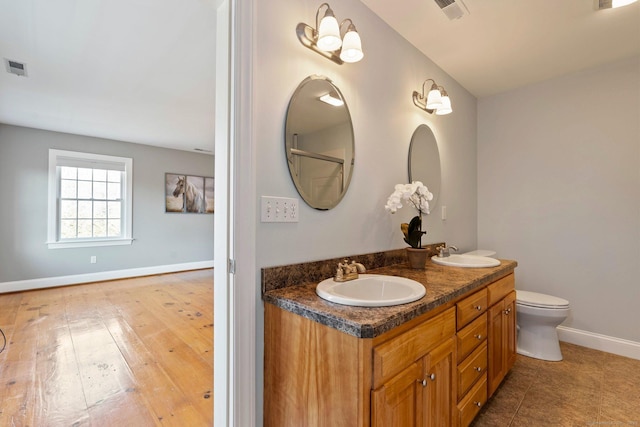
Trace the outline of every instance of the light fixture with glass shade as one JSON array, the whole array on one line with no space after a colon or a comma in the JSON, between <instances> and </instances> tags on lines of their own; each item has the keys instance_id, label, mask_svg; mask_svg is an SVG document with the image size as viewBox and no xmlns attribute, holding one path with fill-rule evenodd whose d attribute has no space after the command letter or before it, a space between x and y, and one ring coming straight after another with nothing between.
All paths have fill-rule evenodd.
<instances>
[{"instance_id":1,"label":"light fixture with glass shade","mask_svg":"<svg viewBox=\"0 0 640 427\"><path fill-rule=\"evenodd\" d=\"M345 33L340 54L340 59L345 62L350 63L354 63L359 61L364 57L362 50L360 37L351 19L347 18L341 24L340 29L348 21L349 25Z\"/></svg>"},{"instance_id":2,"label":"light fixture with glass shade","mask_svg":"<svg viewBox=\"0 0 640 427\"><path fill-rule=\"evenodd\" d=\"M448 94L442 86L438 86L436 82L432 79L426 79L423 84L421 93L414 91L412 96L414 104L419 108L431 114L435 112L438 115L445 115L452 112L451 102ZM428 81L432 82L432 84L427 95L425 95L425 88Z\"/></svg>"},{"instance_id":3,"label":"light fixture with glass shade","mask_svg":"<svg viewBox=\"0 0 640 427\"><path fill-rule=\"evenodd\" d=\"M327 7L325 14L319 24L317 24L320 10L319 8L316 15L316 23L318 28L316 44L319 49L326 52L334 51L340 48L342 44L342 40L340 36L340 29L336 18L332 10L328 4L324 3Z\"/></svg>"},{"instance_id":4,"label":"light fixture with glass shade","mask_svg":"<svg viewBox=\"0 0 640 427\"><path fill-rule=\"evenodd\" d=\"M437 85L434 81L428 94L426 102L426 108L431 109L436 109L442 106L442 96L440 91ZM423 94L424 92L424 83L423 85Z\"/></svg>"},{"instance_id":5,"label":"light fixture with glass shade","mask_svg":"<svg viewBox=\"0 0 640 427\"><path fill-rule=\"evenodd\" d=\"M363 57L360 37L352 20L348 18L344 20L339 24L331 8L328 3L323 3L319 7L316 13L316 29L304 23L299 23L296 28L296 33L300 41L304 46L329 59L338 64L346 63L352 63L360 61ZM341 35L342 29L347 24L344 36ZM320 12L325 7L324 13L320 20Z\"/></svg>"},{"instance_id":6,"label":"light fixture with glass shade","mask_svg":"<svg viewBox=\"0 0 640 427\"><path fill-rule=\"evenodd\" d=\"M450 99L445 89L441 87L441 106L436 108L436 115L444 115L448 114L452 112L451 103Z\"/></svg>"}]
</instances>

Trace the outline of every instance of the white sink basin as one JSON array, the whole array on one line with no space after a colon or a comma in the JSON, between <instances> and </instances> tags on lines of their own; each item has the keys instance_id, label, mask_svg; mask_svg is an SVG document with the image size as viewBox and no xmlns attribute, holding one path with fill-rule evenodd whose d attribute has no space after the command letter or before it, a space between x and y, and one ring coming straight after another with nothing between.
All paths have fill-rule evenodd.
<instances>
[{"instance_id":1,"label":"white sink basin","mask_svg":"<svg viewBox=\"0 0 640 427\"><path fill-rule=\"evenodd\" d=\"M353 306L376 307L389 306L403 304L415 301L423 297L426 292L425 287L420 283L410 279L394 276L370 274L360 274L358 279L342 282L335 282L332 278L326 279L319 283L316 288L317 295L326 300L340 304Z\"/></svg>"},{"instance_id":2,"label":"white sink basin","mask_svg":"<svg viewBox=\"0 0 640 427\"><path fill-rule=\"evenodd\" d=\"M482 256L463 254L453 254L448 257L442 257L434 256L431 258L434 263L441 265L448 266L472 268L492 267L499 266L500 262L498 259Z\"/></svg>"}]
</instances>

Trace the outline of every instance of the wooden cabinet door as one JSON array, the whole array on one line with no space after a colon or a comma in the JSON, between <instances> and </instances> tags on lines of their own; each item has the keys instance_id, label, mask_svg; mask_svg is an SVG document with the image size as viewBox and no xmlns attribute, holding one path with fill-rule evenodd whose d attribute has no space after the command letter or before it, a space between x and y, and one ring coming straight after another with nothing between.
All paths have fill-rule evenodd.
<instances>
[{"instance_id":1,"label":"wooden cabinet door","mask_svg":"<svg viewBox=\"0 0 640 427\"><path fill-rule=\"evenodd\" d=\"M505 329L505 316L503 312L504 308L503 299L489 309L488 328L488 395L491 396L500 384L506 373L505 368L506 364L504 358L505 354L504 349L503 332Z\"/></svg>"},{"instance_id":2,"label":"wooden cabinet door","mask_svg":"<svg viewBox=\"0 0 640 427\"><path fill-rule=\"evenodd\" d=\"M431 351L425 358L425 378L427 382L425 389L423 405L425 409L424 420L423 426L432 427L451 426L455 405L455 389L454 374L456 367L454 356L455 337L452 337Z\"/></svg>"},{"instance_id":3,"label":"wooden cabinet door","mask_svg":"<svg viewBox=\"0 0 640 427\"><path fill-rule=\"evenodd\" d=\"M516 309L515 304L516 292L512 291L502 300L497 303L489 309L488 332L488 396L490 397L495 391L508 372L514 365L516 358Z\"/></svg>"},{"instance_id":4,"label":"wooden cabinet door","mask_svg":"<svg viewBox=\"0 0 640 427\"><path fill-rule=\"evenodd\" d=\"M505 369L505 375L512 368L515 363L517 355L516 353L517 349L516 322L516 292L512 291L504 300L504 312L506 316L505 323L505 335L504 339L505 361L506 364Z\"/></svg>"},{"instance_id":5,"label":"wooden cabinet door","mask_svg":"<svg viewBox=\"0 0 640 427\"><path fill-rule=\"evenodd\" d=\"M423 404L423 389L427 383L423 379L423 360L414 363L372 392L371 427L416 427L421 426L424 415Z\"/></svg>"}]
</instances>

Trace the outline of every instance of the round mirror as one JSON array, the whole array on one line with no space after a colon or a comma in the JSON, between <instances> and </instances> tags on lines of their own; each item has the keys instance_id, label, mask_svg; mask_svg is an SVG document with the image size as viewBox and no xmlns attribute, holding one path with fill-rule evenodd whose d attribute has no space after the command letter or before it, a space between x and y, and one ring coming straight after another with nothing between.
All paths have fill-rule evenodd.
<instances>
[{"instance_id":1,"label":"round mirror","mask_svg":"<svg viewBox=\"0 0 640 427\"><path fill-rule=\"evenodd\" d=\"M285 122L285 150L290 173L299 194L308 205L316 209L327 210L336 206L346 193L352 174L354 162L354 137L351 119L345 100L338 88L327 78L319 76L310 76L300 83L290 101Z\"/></svg>"},{"instance_id":2,"label":"round mirror","mask_svg":"<svg viewBox=\"0 0 640 427\"><path fill-rule=\"evenodd\" d=\"M429 190L433 194L433 198L429 205L432 210L436 205L440 190L441 180L440 158L436 139L431 129L424 124L417 127L413 134L410 145L408 162L409 182L416 181L422 182Z\"/></svg>"}]
</instances>

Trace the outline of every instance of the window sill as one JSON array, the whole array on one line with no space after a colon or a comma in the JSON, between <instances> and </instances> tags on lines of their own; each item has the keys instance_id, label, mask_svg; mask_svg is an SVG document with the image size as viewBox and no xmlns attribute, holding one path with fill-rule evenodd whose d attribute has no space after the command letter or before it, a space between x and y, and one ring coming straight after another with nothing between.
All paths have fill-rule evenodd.
<instances>
[{"instance_id":1,"label":"window sill","mask_svg":"<svg viewBox=\"0 0 640 427\"><path fill-rule=\"evenodd\" d=\"M88 247L111 246L128 245L132 245L133 239L131 238L126 238L122 239L108 239L100 240L96 239L79 241L57 242L48 242L46 243L49 249L79 248Z\"/></svg>"}]
</instances>

